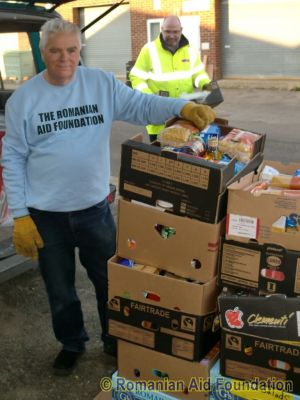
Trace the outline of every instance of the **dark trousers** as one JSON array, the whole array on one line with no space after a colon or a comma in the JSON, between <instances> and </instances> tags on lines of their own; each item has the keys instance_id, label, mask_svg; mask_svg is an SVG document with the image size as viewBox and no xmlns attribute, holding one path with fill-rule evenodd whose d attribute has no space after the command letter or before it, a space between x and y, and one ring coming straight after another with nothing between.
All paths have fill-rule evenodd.
<instances>
[{"instance_id":1,"label":"dark trousers","mask_svg":"<svg viewBox=\"0 0 300 400\"><path fill-rule=\"evenodd\" d=\"M106 199L94 206L83 210L71 212L50 212L29 208L30 213L45 244L43 248L39 250L39 266L47 291L51 310L53 329L56 337L63 345L64 349L72 351L80 351L84 349L85 343L89 338L84 326L81 304L75 289L75 248L78 248L80 262L86 270L89 278L94 286L96 295L98 311L102 328L102 340L108 339L107 330L106 304L108 297L107 268L107 260L115 253L116 241L116 232L115 223L108 203Z\"/></svg>"}]
</instances>

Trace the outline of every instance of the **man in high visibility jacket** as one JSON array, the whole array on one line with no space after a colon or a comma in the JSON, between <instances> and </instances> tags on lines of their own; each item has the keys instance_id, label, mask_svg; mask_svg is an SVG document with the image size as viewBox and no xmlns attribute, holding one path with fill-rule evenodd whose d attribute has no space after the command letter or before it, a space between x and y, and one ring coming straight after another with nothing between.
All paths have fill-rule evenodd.
<instances>
[{"instance_id":1,"label":"man in high visibility jacket","mask_svg":"<svg viewBox=\"0 0 300 400\"><path fill-rule=\"evenodd\" d=\"M142 48L138 57L129 75L130 80L133 88L145 93L172 97L176 98L185 93L192 93L194 88L205 89L205 85L209 84L211 80L205 70L204 64L202 63L198 52L189 45L189 42L182 32L181 22L177 16L169 16L164 19L159 37L155 40L147 44ZM158 133L163 129L163 125L148 125L146 128L151 142L156 139Z\"/></svg>"}]
</instances>

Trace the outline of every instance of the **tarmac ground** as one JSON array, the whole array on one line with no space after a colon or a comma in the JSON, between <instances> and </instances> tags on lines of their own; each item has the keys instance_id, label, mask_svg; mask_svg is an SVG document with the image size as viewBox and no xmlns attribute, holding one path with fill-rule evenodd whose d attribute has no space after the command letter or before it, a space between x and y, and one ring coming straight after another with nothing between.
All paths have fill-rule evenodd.
<instances>
[{"instance_id":1,"label":"tarmac ground","mask_svg":"<svg viewBox=\"0 0 300 400\"><path fill-rule=\"evenodd\" d=\"M231 79L223 79L218 81L219 86L223 89L241 89L245 90L250 89L273 90L295 91L300 90L300 79L279 79L275 78L271 79L263 79L265 78L257 79L243 79L233 78Z\"/></svg>"}]
</instances>

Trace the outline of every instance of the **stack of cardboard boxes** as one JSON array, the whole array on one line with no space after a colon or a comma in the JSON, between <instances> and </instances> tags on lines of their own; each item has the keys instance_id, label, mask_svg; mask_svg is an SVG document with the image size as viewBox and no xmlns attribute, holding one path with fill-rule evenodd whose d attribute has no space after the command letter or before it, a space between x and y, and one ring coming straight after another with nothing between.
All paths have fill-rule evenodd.
<instances>
[{"instance_id":1,"label":"stack of cardboard boxes","mask_svg":"<svg viewBox=\"0 0 300 400\"><path fill-rule=\"evenodd\" d=\"M211 369L218 358L219 331L214 324L217 308L217 299L219 292L217 285L217 267L220 238L224 232L228 184L258 167L263 159L264 134L256 143L253 158L238 175L235 171L235 159L226 165L163 149L157 144L144 143L141 135L123 143L121 165L119 191L122 197L119 201L118 215L117 254L108 262L109 293L108 311L110 335L118 337L118 376L130 381L164 382L167 386L161 386L162 396L196 400L209 397L208 383ZM222 135L228 132L233 128L222 124ZM117 389L116 375L114 381Z\"/></svg>"},{"instance_id":2,"label":"stack of cardboard boxes","mask_svg":"<svg viewBox=\"0 0 300 400\"><path fill-rule=\"evenodd\" d=\"M291 192L280 189L262 192L255 195L247 189L259 179L260 173L266 165L274 168L282 174L291 175L300 168L299 164L282 165L281 163L265 160L257 174L249 174L229 187L226 236L222 242L218 281L220 287L226 287L227 291L219 296L219 302L222 331L220 367L222 375L243 380L252 381L256 379L270 399L281 398L300 399L300 359L300 301L299 297L300 291L300 233L299 229L300 201L299 191ZM287 218L291 223L286 224Z\"/></svg>"}]
</instances>

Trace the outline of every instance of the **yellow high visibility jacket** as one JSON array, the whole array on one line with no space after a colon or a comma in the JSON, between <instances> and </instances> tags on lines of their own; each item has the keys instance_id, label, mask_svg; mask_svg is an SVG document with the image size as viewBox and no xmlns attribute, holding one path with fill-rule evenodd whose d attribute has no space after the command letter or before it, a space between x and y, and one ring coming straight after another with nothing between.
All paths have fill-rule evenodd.
<instances>
[{"instance_id":1,"label":"yellow high visibility jacket","mask_svg":"<svg viewBox=\"0 0 300 400\"><path fill-rule=\"evenodd\" d=\"M202 89L204 85L211 81L200 58L199 53L190 46L188 41L183 34L180 41L179 47L174 54L169 50L164 47L161 34L157 39L152 42L148 43L142 48L138 57L129 75L130 80L133 88L148 94L159 94L159 91L167 91L170 97L178 98L182 93L192 93L195 87ZM152 125L147 125L147 131L149 135L158 133L163 127L163 125L156 126Z\"/></svg>"}]
</instances>

